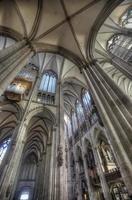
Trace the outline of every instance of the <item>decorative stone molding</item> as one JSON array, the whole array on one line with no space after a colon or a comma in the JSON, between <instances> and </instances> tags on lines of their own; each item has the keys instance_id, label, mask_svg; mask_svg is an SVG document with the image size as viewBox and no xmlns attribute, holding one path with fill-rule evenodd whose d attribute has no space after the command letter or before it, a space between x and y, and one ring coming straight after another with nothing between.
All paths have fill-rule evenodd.
<instances>
[{"instance_id":1,"label":"decorative stone molding","mask_svg":"<svg viewBox=\"0 0 132 200\"><path fill-rule=\"evenodd\" d=\"M65 158L66 162L65 165L67 169L68 167L68 148L66 144L65 151Z\"/></svg>"},{"instance_id":2,"label":"decorative stone molding","mask_svg":"<svg viewBox=\"0 0 132 200\"><path fill-rule=\"evenodd\" d=\"M59 144L58 149L57 162L57 166L60 167L63 165L63 150L62 152L63 147L60 145Z\"/></svg>"}]
</instances>

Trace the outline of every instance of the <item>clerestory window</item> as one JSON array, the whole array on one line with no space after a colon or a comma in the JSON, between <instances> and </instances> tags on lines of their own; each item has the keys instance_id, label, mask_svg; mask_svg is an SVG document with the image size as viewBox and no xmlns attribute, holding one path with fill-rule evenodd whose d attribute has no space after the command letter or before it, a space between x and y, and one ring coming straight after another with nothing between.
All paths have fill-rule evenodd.
<instances>
[{"instance_id":1,"label":"clerestory window","mask_svg":"<svg viewBox=\"0 0 132 200\"><path fill-rule=\"evenodd\" d=\"M80 127L84 122L85 120L85 116L84 113L83 108L80 102L77 100L76 109L79 123Z\"/></svg>"},{"instance_id":2,"label":"clerestory window","mask_svg":"<svg viewBox=\"0 0 132 200\"><path fill-rule=\"evenodd\" d=\"M75 135L78 129L78 126L77 117L75 112L73 112L72 115L72 122L73 132Z\"/></svg>"},{"instance_id":3,"label":"clerestory window","mask_svg":"<svg viewBox=\"0 0 132 200\"><path fill-rule=\"evenodd\" d=\"M56 89L57 77L55 73L51 71L47 71L49 72L45 72L43 76L40 84L39 91L45 93L55 93Z\"/></svg>"},{"instance_id":4,"label":"clerestory window","mask_svg":"<svg viewBox=\"0 0 132 200\"><path fill-rule=\"evenodd\" d=\"M20 196L20 200L29 200L29 191L22 191L21 195Z\"/></svg>"},{"instance_id":5,"label":"clerestory window","mask_svg":"<svg viewBox=\"0 0 132 200\"><path fill-rule=\"evenodd\" d=\"M0 35L0 50L2 50L8 47L13 45L14 43L15 45L15 40L9 37L3 36L5 35Z\"/></svg>"},{"instance_id":6,"label":"clerestory window","mask_svg":"<svg viewBox=\"0 0 132 200\"><path fill-rule=\"evenodd\" d=\"M107 51L112 54L116 56L117 57L118 57L127 62L132 62L132 38L121 34L117 34L113 35L108 41L107 44Z\"/></svg>"},{"instance_id":7,"label":"clerestory window","mask_svg":"<svg viewBox=\"0 0 132 200\"><path fill-rule=\"evenodd\" d=\"M132 29L132 7L131 7L128 9L127 10L121 17L119 22L120 24L123 28Z\"/></svg>"},{"instance_id":8,"label":"clerestory window","mask_svg":"<svg viewBox=\"0 0 132 200\"><path fill-rule=\"evenodd\" d=\"M7 151L9 143L10 143L10 138L5 140L0 144L0 164L1 164L4 157Z\"/></svg>"}]
</instances>

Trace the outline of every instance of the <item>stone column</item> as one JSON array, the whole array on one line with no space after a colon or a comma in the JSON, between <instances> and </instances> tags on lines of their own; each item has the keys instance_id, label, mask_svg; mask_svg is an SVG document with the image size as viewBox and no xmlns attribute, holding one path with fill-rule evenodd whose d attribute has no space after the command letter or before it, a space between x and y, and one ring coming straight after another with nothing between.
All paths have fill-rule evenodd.
<instances>
[{"instance_id":1,"label":"stone column","mask_svg":"<svg viewBox=\"0 0 132 200\"><path fill-rule=\"evenodd\" d=\"M57 128L53 127L52 132L52 143L51 156L50 171L50 184L49 188L50 186L49 191L49 200L53 200L55 195L55 186L56 188L55 183L55 179L56 165L57 149L56 140L57 136L56 138L56 129Z\"/></svg>"},{"instance_id":2,"label":"stone column","mask_svg":"<svg viewBox=\"0 0 132 200\"><path fill-rule=\"evenodd\" d=\"M63 100L62 87L60 81L58 84L56 99L56 103L58 107L57 113L57 117L58 133L57 133L59 138L58 139L58 145L57 150L58 148L57 162L58 170L58 174L56 178L59 180L56 193L56 200L67 200L67 195L66 182L65 177L66 179L66 175L65 166L66 168L65 161L65 147L64 130L64 104Z\"/></svg>"},{"instance_id":3,"label":"stone column","mask_svg":"<svg viewBox=\"0 0 132 200\"><path fill-rule=\"evenodd\" d=\"M94 144L92 144L92 147L94 155L97 168L98 174L100 178L101 185L104 196L106 200L112 200L112 199L108 185L106 181L105 174L103 171L101 164L101 162L99 158L99 154L97 146L96 148Z\"/></svg>"},{"instance_id":4,"label":"stone column","mask_svg":"<svg viewBox=\"0 0 132 200\"><path fill-rule=\"evenodd\" d=\"M41 159L39 161L37 165L37 176L35 186L34 195L33 200L40 199L38 200L43 199L43 190L44 176L45 166L46 154L44 151L42 155L41 154Z\"/></svg>"},{"instance_id":5,"label":"stone column","mask_svg":"<svg viewBox=\"0 0 132 200\"><path fill-rule=\"evenodd\" d=\"M33 56L34 52L34 51L29 43L25 40L18 42L11 46L0 52L0 95L3 94L3 93L12 80L13 80L20 71L28 62L29 58Z\"/></svg>"},{"instance_id":6,"label":"stone column","mask_svg":"<svg viewBox=\"0 0 132 200\"><path fill-rule=\"evenodd\" d=\"M132 79L132 64L128 63L120 58L113 55L112 56L112 60L109 62L114 65L112 66L114 66L129 78Z\"/></svg>"},{"instance_id":7,"label":"stone column","mask_svg":"<svg viewBox=\"0 0 132 200\"><path fill-rule=\"evenodd\" d=\"M51 167L50 169L51 155L51 144L49 144L51 143L47 144L46 153L45 168L44 174L41 178L43 177L44 181L43 188L43 194L42 198L38 199L40 200L47 199L47 200L49 199L50 185L50 173Z\"/></svg>"},{"instance_id":8,"label":"stone column","mask_svg":"<svg viewBox=\"0 0 132 200\"><path fill-rule=\"evenodd\" d=\"M70 152L71 154L70 150L72 149L70 146L69 141L68 134L66 134L66 150L65 148L66 154L66 161L67 175L67 183L68 185L67 186L68 200L72 200L73 199L72 196L73 198L72 189L72 184L74 184L72 181L71 165L70 159L71 161L70 156L71 156Z\"/></svg>"},{"instance_id":9,"label":"stone column","mask_svg":"<svg viewBox=\"0 0 132 200\"><path fill-rule=\"evenodd\" d=\"M84 165L84 168L86 180L88 189L88 193L90 200L96 200L96 196L93 186L91 184L90 178L88 173L88 169L85 156L84 157L85 153L85 148L83 144L82 146L82 157Z\"/></svg>"},{"instance_id":10,"label":"stone column","mask_svg":"<svg viewBox=\"0 0 132 200\"><path fill-rule=\"evenodd\" d=\"M107 138L113 148L114 152L116 152L116 156L117 160L122 176L127 188L129 193L132 194L131 185L132 187L132 154L131 156L132 148L132 139L131 135L132 131L132 105L130 101L108 76L96 63L93 64L86 68L86 70L83 69L83 72L90 87L93 95L94 101L95 101L103 121L109 134L107 134Z\"/></svg>"},{"instance_id":11,"label":"stone column","mask_svg":"<svg viewBox=\"0 0 132 200\"><path fill-rule=\"evenodd\" d=\"M73 153L75 161L76 173L76 177L77 191L77 200L82 200L82 194L81 196L82 192L80 182L80 178L79 173L80 169L79 171L79 165L78 158L77 158L75 149L73 146Z\"/></svg>"},{"instance_id":12,"label":"stone column","mask_svg":"<svg viewBox=\"0 0 132 200\"><path fill-rule=\"evenodd\" d=\"M0 191L0 199L3 200L9 200L12 194L11 194L13 190L14 184L19 167L19 165L21 160L22 152L24 147L24 143L26 135L28 122L26 121L25 121L31 104L32 98L34 94L34 89L37 83L37 78L36 80L33 87L28 101L26 106L25 111L22 118L18 128L16 133L16 131L15 130L12 140L12 146L11 144L12 153L10 156L8 165L6 170L4 176L1 186Z\"/></svg>"},{"instance_id":13,"label":"stone column","mask_svg":"<svg viewBox=\"0 0 132 200\"><path fill-rule=\"evenodd\" d=\"M77 200L82 200L82 196L81 193L82 193L80 184L79 169L79 165L77 155L76 156L75 143L74 134L72 134L73 149L73 153L75 162L76 174L76 179L77 189L76 187L77 195ZM73 133L73 128L71 124L72 130Z\"/></svg>"}]
</instances>

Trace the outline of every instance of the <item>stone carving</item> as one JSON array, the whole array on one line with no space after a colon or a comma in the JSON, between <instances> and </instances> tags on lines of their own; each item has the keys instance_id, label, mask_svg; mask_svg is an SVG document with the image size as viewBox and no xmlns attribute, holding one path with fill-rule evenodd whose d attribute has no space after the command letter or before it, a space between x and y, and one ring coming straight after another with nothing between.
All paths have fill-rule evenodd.
<instances>
[{"instance_id":1,"label":"stone carving","mask_svg":"<svg viewBox=\"0 0 132 200\"><path fill-rule=\"evenodd\" d=\"M63 153L62 149L63 149L61 145L59 145L58 148L57 162L58 167L61 167L63 164Z\"/></svg>"},{"instance_id":2,"label":"stone carving","mask_svg":"<svg viewBox=\"0 0 132 200\"><path fill-rule=\"evenodd\" d=\"M65 158L66 162L65 165L67 169L68 167L68 149L66 144L65 151Z\"/></svg>"}]
</instances>

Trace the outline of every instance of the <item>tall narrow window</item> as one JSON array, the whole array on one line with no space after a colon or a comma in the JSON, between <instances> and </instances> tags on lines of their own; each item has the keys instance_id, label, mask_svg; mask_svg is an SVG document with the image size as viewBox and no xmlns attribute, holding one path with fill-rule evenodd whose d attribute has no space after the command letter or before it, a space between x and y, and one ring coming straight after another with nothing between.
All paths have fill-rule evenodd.
<instances>
[{"instance_id":1,"label":"tall narrow window","mask_svg":"<svg viewBox=\"0 0 132 200\"><path fill-rule=\"evenodd\" d=\"M128 192L125 185L123 184L125 183L116 183L112 188L112 195L114 199L115 200L130 200L128 193Z\"/></svg>"},{"instance_id":2,"label":"tall narrow window","mask_svg":"<svg viewBox=\"0 0 132 200\"><path fill-rule=\"evenodd\" d=\"M78 119L80 127L84 122L85 121L85 117L82 105L81 104L79 101L77 101L76 108Z\"/></svg>"},{"instance_id":3,"label":"tall narrow window","mask_svg":"<svg viewBox=\"0 0 132 200\"><path fill-rule=\"evenodd\" d=\"M77 116L79 124L79 127L82 133L85 133L87 131L87 127L84 113L84 110L81 103L77 100L76 104L76 108Z\"/></svg>"},{"instance_id":4,"label":"tall narrow window","mask_svg":"<svg viewBox=\"0 0 132 200\"><path fill-rule=\"evenodd\" d=\"M92 103L91 97L88 91L84 91L82 99L84 106L85 110L89 111L87 110L89 110L90 112Z\"/></svg>"},{"instance_id":5,"label":"tall narrow window","mask_svg":"<svg viewBox=\"0 0 132 200\"><path fill-rule=\"evenodd\" d=\"M121 34L117 34L113 35L108 41L107 44L107 51L112 54L122 59L123 60L125 60L127 62L132 62L132 38Z\"/></svg>"},{"instance_id":6,"label":"tall narrow window","mask_svg":"<svg viewBox=\"0 0 132 200\"><path fill-rule=\"evenodd\" d=\"M73 131L75 135L78 129L78 124L76 114L74 111L72 114L72 121Z\"/></svg>"},{"instance_id":7,"label":"tall narrow window","mask_svg":"<svg viewBox=\"0 0 132 200\"><path fill-rule=\"evenodd\" d=\"M46 93L46 92L49 93L55 93L56 89L56 83L57 77L55 73L51 71L49 71L45 73L42 78L39 89L41 92Z\"/></svg>"},{"instance_id":8,"label":"tall narrow window","mask_svg":"<svg viewBox=\"0 0 132 200\"><path fill-rule=\"evenodd\" d=\"M29 200L29 191L22 191L21 195L20 196L20 200Z\"/></svg>"},{"instance_id":9,"label":"tall narrow window","mask_svg":"<svg viewBox=\"0 0 132 200\"><path fill-rule=\"evenodd\" d=\"M85 113L86 119L89 121L90 125L95 123L99 118L99 117L96 107L92 98L89 92L90 91L84 90L83 89L82 96L82 100L83 106Z\"/></svg>"},{"instance_id":10,"label":"tall narrow window","mask_svg":"<svg viewBox=\"0 0 132 200\"><path fill-rule=\"evenodd\" d=\"M0 50L2 50L8 47L13 45L14 43L15 45L15 40L11 38L1 35L0 36Z\"/></svg>"},{"instance_id":11,"label":"tall narrow window","mask_svg":"<svg viewBox=\"0 0 132 200\"><path fill-rule=\"evenodd\" d=\"M131 7L121 16L120 20L119 24L120 22L120 24L123 28L132 29L132 7Z\"/></svg>"},{"instance_id":12,"label":"tall narrow window","mask_svg":"<svg viewBox=\"0 0 132 200\"><path fill-rule=\"evenodd\" d=\"M10 144L10 139L6 139L8 140L4 140L0 145L0 164L1 164L4 157L8 148L9 142Z\"/></svg>"},{"instance_id":13,"label":"tall narrow window","mask_svg":"<svg viewBox=\"0 0 132 200\"><path fill-rule=\"evenodd\" d=\"M67 127L68 137L71 138L72 134L71 120L70 119L68 115L66 114L64 114L64 119Z\"/></svg>"}]
</instances>

